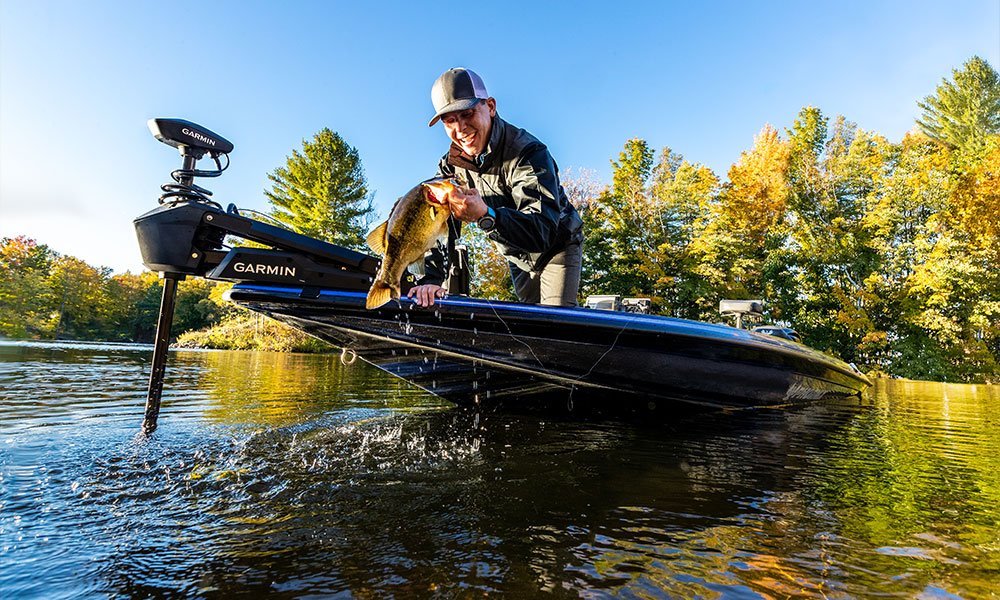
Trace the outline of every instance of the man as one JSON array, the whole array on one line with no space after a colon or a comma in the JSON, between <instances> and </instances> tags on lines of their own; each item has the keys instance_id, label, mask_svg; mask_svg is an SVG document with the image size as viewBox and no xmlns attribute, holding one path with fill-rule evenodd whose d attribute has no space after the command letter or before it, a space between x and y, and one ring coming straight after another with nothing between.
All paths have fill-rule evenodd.
<instances>
[{"instance_id":1,"label":"man","mask_svg":"<svg viewBox=\"0 0 1000 600\"><path fill-rule=\"evenodd\" d=\"M576 306L582 256L582 221L559 182L558 169L546 147L529 133L506 122L497 115L496 100L488 95L482 79L470 69L454 68L441 75L434 84L431 93L435 114L428 126L433 126L440 120L451 143L450 149L439 163L438 176L455 178L462 184L447 197L452 216L449 239L449 249L460 232L461 223L476 223L507 260L516 294L520 302L560 306ZM444 250L434 249L425 260L425 275L409 293L420 306L430 306L446 293L443 284L447 271Z\"/></svg>"}]
</instances>

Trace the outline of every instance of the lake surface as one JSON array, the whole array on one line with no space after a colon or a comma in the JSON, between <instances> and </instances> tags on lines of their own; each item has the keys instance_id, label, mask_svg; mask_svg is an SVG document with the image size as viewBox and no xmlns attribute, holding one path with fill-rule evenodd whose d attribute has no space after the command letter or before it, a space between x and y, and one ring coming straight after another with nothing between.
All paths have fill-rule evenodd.
<instances>
[{"instance_id":1,"label":"lake surface","mask_svg":"<svg viewBox=\"0 0 1000 600\"><path fill-rule=\"evenodd\" d=\"M0 343L0 598L279 596L283 597L530 597L546 592L556 597L818 597L985 598L1000 595L1000 388L882 380L866 397L817 402L806 406L694 414L660 426L462 411L359 362L345 367L337 356L179 351L170 355L159 430L149 439L139 436L151 349L127 345Z\"/></svg>"}]
</instances>

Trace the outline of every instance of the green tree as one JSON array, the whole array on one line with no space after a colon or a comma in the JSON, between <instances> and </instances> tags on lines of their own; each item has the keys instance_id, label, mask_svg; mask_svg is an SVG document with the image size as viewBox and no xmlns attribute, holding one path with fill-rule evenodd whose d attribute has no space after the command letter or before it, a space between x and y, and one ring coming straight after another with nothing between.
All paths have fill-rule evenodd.
<instances>
[{"instance_id":1,"label":"green tree","mask_svg":"<svg viewBox=\"0 0 1000 600\"><path fill-rule=\"evenodd\" d=\"M943 79L935 94L928 96L918 104L924 113L917 122L923 132L933 139L962 150L976 152L983 147L988 136L1000 133L1000 77L988 62L978 56L974 56L959 69L954 69L952 80Z\"/></svg>"},{"instance_id":2,"label":"green tree","mask_svg":"<svg viewBox=\"0 0 1000 600\"><path fill-rule=\"evenodd\" d=\"M714 317L717 298L697 269L697 256L694 250L696 241L708 225L719 191L719 178L706 166L688 162L680 154L664 147L652 172L650 219L648 234L656 244L643 262L643 272L654 279L651 292L671 316L694 319Z\"/></svg>"},{"instance_id":3,"label":"green tree","mask_svg":"<svg viewBox=\"0 0 1000 600\"><path fill-rule=\"evenodd\" d=\"M104 312L108 304L103 283L111 276L110 268L96 268L77 258L70 256L58 256L54 259L48 279L57 320L53 334L56 338L77 339L100 339L104 331Z\"/></svg>"},{"instance_id":4,"label":"green tree","mask_svg":"<svg viewBox=\"0 0 1000 600\"><path fill-rule=\"evenodd\" d=\"M372 199L357 150L348 144L336 132L324 127L311 141L303 141L302 151L294 150L284 166L267 175L273 188L265 193L273 207L273 216L295 231L336 244L357 249L361 248L374 211Z\"/></svg>"},{"instance_id":5,"label":"green tree","mask_svg":"<svg viewBox=\"0 0 1000 600\"><path fill-rule=\"evenodd\" d=\"M189 278L181 281L178 285L174 319L171 329L173 336L186 331L201 329L214 325L220 322L222 318L232 312L231 308L225 304L221 304L213 298L213 292L216 287L222 286L229 287L229 284L198 278Z\"/></svg>"},{"instance_id":6,"label":"green tree","mask_svg":"<svg viewBox=\"0 0 1000 600\"><path fill-rule=\"evenodd\" d=\"M470 288L472 296L477 297L511 301L516 301L516 296L510 276L507 259L497 251L494 245L478 227L467 227L463 227L462 241L467 247L468 260L471 266L472 275Z\"/></svg>"},{"instance_id":7,"label":"green tree","mask_svg":"<svg viewBox=\"0 0 1000 600\"><path fill-rule=\"evenodd\" d=\"M674 316L694 318L700 315L704 298L704 287L693 267L690 244L704 225L709 206L718 187L718 178L705 166L686 162L681 155L667 148L662 149L658 159L644 140L632 139L627 142L617 161L612 161L613 171L612 185L582 205L586 231L586 251L582 286L585 294L614 294L651 297L656 309Z\"/></svg>"},{"instance_id":8,"label":"green tree","mask_svg":"<svg viewBox=\"0 0 1000 600\"><path fill-rule=\"evenodd\" d=\"M47 281L55 255L48 247L24 236L0 239L0 335L18 338L43 336L54 329L56 321L53 317L51 295Z\"/></svg>"},{"instance_id":9,"label":"green tree","mask_svg":"<svg viewBox=\"0 0 1000 600\"><path fill-rule=\"evenodd\" d=\"M868 243L870 235L864 219L869 205L874 201L879 182L886 167L887 143L881 137L862 131L842 117L837 117L831 130L828 120L817 107L805 107L788 133L790 146L788 213L789 231L784 269L792 276L783 278L786 288L781 291L783 317L792 320L812 345L835 352L850 362L859 360L858 347L874 327L871 317L873 302L879 301L866 291L866 281L878 267L878 258Z\"/></svg>"},{"instance_id":10,"label":"green tree","mask_svg":"<svg viewBox=\"0 0 1000 600\"><path fill-rule=\"evenodd\" d=\"M612 161L613 173L612 185L595 198L584 213L586 254L582 276L582 288L585 295L615 293L625 295L649 294L652 280L641 271L642 258L657 242L648 238L648 191L654 159L654 152L643 139L632 139L627 142L617 161Z\"/></svg>"},{"instance_id":11,"label":"green tree","mask_svg":"<svg viewBox=\"0 0 1000 600\"><path fill-rule=\"evenodd\" d=\"M108 339L148 342L153 340L158 313L161 289L156 272L145 271L139 274L126 273L113 275L105 283L105 296L108 305L103 309L106 321L104 337Z\"/></svg>"},{"instance_id":12,"label":"green tree","mask_svg":"<svg viewBox=\"0 0 1000 600\"><path fill-rule=\"evenodd\" d=\"M870 325L858 345L857 361L869 368L896 374L907 364L934 364L929 354L935 343L921 328L912 325L912 315L919 312L919 300L907 289L910 279L923 262L941 233L937 218L946 207L948 192L948 149L920 134L907 134L900 144L891 144L879 139L881 170L871 176L875 187L864 199L862 225L865 232L865 251L869 253L874 264L864 277L859 292ZM927 360L913 359L922 354Z\"/></svg>"},{"instance_id":13,"label":"green tree","mask_svg":"<svg viewBox=\"0 0 1000 600\"><path fill-rule=\"evenodd\" d=\"M911 257L901 291L901 303L896 319L901 332L900 341L907 348L917 348L934 360L905 360L916 352L904 353L890 365L890 371L906 376L942 380L987 381L1000 375L1000 325L1000 243L998 225L1000 212L1000 134L987 137L981 153L976 155L957 149L953 151L927 140L924 151L933 164L918 168L910 186L894 185L894 189L910 190L909 196L933 198L933 204L928 207L906 255Z\"/></svg>"}]
</instances>

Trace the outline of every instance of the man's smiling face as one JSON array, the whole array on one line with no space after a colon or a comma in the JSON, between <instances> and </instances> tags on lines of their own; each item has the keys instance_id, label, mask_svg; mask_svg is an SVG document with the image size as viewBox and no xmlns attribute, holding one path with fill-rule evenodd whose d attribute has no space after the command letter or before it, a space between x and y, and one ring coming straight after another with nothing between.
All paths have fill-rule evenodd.
<instances>
[{"instance_id":1,"label":"man's smiling face","mask_svg":"<svg viewBox=\"0 0 1000 600\"><path fill-rule=\"evenodd\" d=\"M489 98L479 102L471 108L442 115L441 121L449 138L467 155L474 158L484 151L489 139L492 118L496 113L496 106L495 99Z\"/></svg>"}]
</instances>

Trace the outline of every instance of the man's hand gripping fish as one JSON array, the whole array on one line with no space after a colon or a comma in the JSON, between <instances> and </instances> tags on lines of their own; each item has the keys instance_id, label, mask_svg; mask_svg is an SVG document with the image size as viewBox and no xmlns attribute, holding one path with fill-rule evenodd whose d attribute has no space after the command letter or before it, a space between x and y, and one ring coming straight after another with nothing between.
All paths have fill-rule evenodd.
<instances>
[{"instance_id":1,"label":"man's hand gripping fish","mask_svg":"<svg viewBox=\"0 0 1000 600\"><path fill-rule=\"evenodd\" d=\"M435 245L439 239L446 239L448 232L447 220L450 215L447 200L447 194L456 188L455 180L439 178L420 183L397 201L390 213L388 220L377 227L367 236L367 244L375 252L383 255L382 263L367 297L366 308L371 309L380 307L389 301L400 297L400 283L404 272L410 264L423 259L425 253Z\"/></svg>"}]
</instances>

